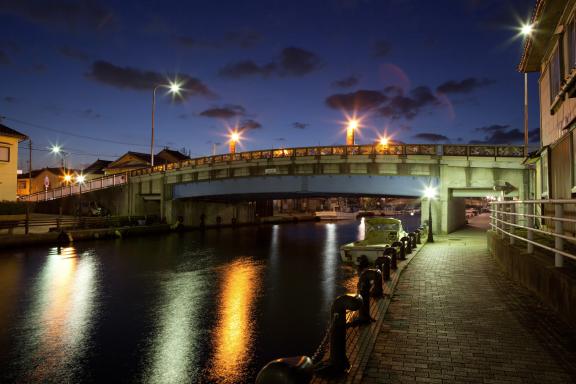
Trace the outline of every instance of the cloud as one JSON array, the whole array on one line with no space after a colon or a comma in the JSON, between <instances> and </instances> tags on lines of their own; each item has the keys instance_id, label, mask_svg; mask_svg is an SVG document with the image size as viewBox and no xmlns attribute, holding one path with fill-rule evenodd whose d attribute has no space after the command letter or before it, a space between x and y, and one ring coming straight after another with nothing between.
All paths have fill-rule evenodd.
<instances>
[{"instance_id":1,"label":"cloud","mask_svg":"<svg viewBox=\"0 0 576 384\"><path fill-rule=\"evenodd\" d=\"M106 26L113 24L114 16L112 12L101 5L99 1L88 0L4 0L0 2L0 14L10 14L27 20L36 23L52 26L65 27L69 29L74 30L82 28L87 29L99 30Z\"/></svg>"},{"instance_id":2,"label":"cloud","mask_svg":"<svg viewBox=\"0 0 576 384\"><path fill-rule=\"evenodd\" d=\"M66 46L65 46L63 47L62 47L58 50L60 54L66 57L83 61L88 61L91 57L86 53L80 50Z\"/></svg>"},{"instance_id":3,"label":"cloud","mask_svg":"<svg viewBox=\"0 0 576 384\"><path fill-rule=\"evenodd\" d=\"M210 40L206 39L200 39L185 35L180 35L174 34L170 37L178 44L187 48L205 48L220 49L230 47L237 47L245 49L254 47L262 41L262 35L256 31L248 29L244 29L242 30L226 32L222 38L214 39Z\"/></svg>"},{"instance_id":4,"label":"cloud","mask_svg":"<svg viewBox=\"0 0 576 384\"><path fill-rule=\"evenodd\" d=\"M320 68L322 64L318 56L312 52L301 48L293 47L286 47L281 53L279 63L279 73L284 76L303 76Z\"/></svg>"},{"instance_id":5,"label":"cloud","mask_svg":"<svg viewBox=\"0 0 576 384\"><path fill-rule=\"evenodd\" d=\"M336 88L351 88L357 85L359 81L359 80L358 76L352 75L347 77L340 80L337 80L332 83L332 86Z\"/></svg>"},{"instance_id":6,"label":"cloud","mask_svg":"<svg viewBox=\"0 0 576 384\"><path fill-rule=\"evenodd\" d=\"M264 77L275 75L282 77L300 77L317 70L322 66L320 58L312 52L301 48L293 47L288 47L283 49L278 58L267 63L263 64L258 64L252 60L245 60L234 63L230 63L226 65L219 70L219 75L223 77L234 78L238 78L257 75Z\"/></svg>"},{"instance_id":7,"label":"cloud","mask_svg":"<svg viewBox=\"0 0 576 384\"><path fill-rule=\"evenodd\" d=\"M519 144L524 142L524 131L516 128L511 128L510 125L505 125L496 124L488 126L473 129L474 131L486 133L483 140L470 140L469 144ZM539 143L540 139L540 132L539 128L535 128L528 131L529 143Z\"/></svg>"},{"instance_id":8,"label":"cloud","mask_svg":"<svg viewBox=\"0 0 576 384\"><path fill-rule=\"evenodd\" d=\"M440 105L440 102L427 86L420 86L413 89L407 94L405 95L402 89L395 87L389 87L386 89L387 93L392 94L387 103L379 108L380 115L395 120L401 119L412 120L420 113L423 108Z\"/></svg>"},{"instance_id":9,"label":"cloud","mask_svg":"<svg viewBox=\"0 0 576 384\"><path fill-rule=\"evenodd\" d=\"M286 138L280 137L275 139L277 141L286 141Z\"/></svg>"},{"instance_id":10,"label":"cloud","mask_svg":"<svg viewBox=\"0 0 576 384\"><path fill-rule=\"evenodd\" d=\"M391 50L391 48L390 43L384 40L378 40L373 44L372 53L373 57L384 57L388 56Z\"/></svg>"},{"instance_id":11,"label":"cloud","mask_svg":"<svg viewBox=\"0 0 576 384\"><path fill-rule=\"evenodd\" d=\"M239 78L247 76L258 75L266 77L272 74L276 69L276 63L270 63L262 65L257 65L254 61L250 60L245 60L240 62L232 63L228 64L219 70L219 75L223 77L232 78Z\"/></svg>"},{"instance_id":12,"label":"cloud","mask_svg":"<svg viewBox=\"0 0 576 384\"><path fill-rule=\"evenodd\" d=\"M0 50L0 65L8 65L12 63L11 59L10 58L7 53L2 50Z\"/></svg>"},{"instance_id":13,"label":"cloud","mask_svg":"<svg viewBox=\"0 0 576 384\"><path fill-rule=\"evenodd\" d=\"M5 96L4 98L3 96L3 101L7 103L13 103L17 102L17 99L15 97L9 96Z\"/></svg>"},{"instance_id":14,"label":"cloud","mask_svg":"<svg viewBox=\"0 0 576 384\"><path fill-rule=\"evenodd\" d=\"M246 112L244 107L237 105L225 105L221 107L213 107L200 112L200 116L215 118L219 118L228 119L233 117L244 116Z\"/></svg>"},{"instance_id":15,"label":"cloud","mask_svg":"<svg viewBox=\"0 0 576 384\"><path fill-rule=\"evenodd\" d=\"M494 81L489 79L466 78L466 79L459 81L452 80L445 82L437 87L437 92L448 94L451 93L470 93L478 88L486 86L494 83Z\"/></svg>"},{"instance_id":16,"label":"cloud","mask_svg":"<svg viewBox=\"0 0 576 384\"><path fill-rule=\"evenodd\" d=\"M160 73L148 70L143 70L130 67L121 67L105 61L100 60L93 62L90 72L85 75L95 81L123 89L129 89L141 91L151 91L156 84L163 84L167 82L167 77ZM191 95L197 95L211 97L216 96L203 82L198 79L185 74L180 74L176 77L182 82L184 90L181 97L185 98Z\"/></svg>"},{"instance_id":17,"label":"cloud","mask_svg":"<svg viewBox=\"0 0 576 384\"><path fill-rule=\"evenodd\" d=\"M344 110L350 112L368 110L377 107L389 99L383 92L372 90L359 90L351 93L335 94L327 97L325 101L327 106L334 109Z\"/></svg>"},{"instance_id":18,"label":"cloud","mask_svg":"<svg viewBox=\"0 0 576 384\"><path fill-rule=\"evenodd\" d=\"M93 109L89 108L87 109L86 109L81 112L81 116L88 119L98 119L101 117L100 113L95 112Z\"/></svg>"},{"instance_id":19,"label":"cloud","mask_svg":"<svg viewBox=\"0 0 576 384\"><path fill-rule=\"evenodd\" d=\"M239 124L238 129L240 131L244 131L258 129L262 128L262 125L258 122L254 120L250 119L248 119L243 121Z\"/></svg>"},{"instance_id":20,"label":"cloud","mask_svg":"<svg viewBox=\"0 0 576 384\"><path fill-rule=\"evenodd\" d=\"M476 128L473 130L487 133L500 132L504 131L510 128L510 125L505 125L493 124L493 125Z\"/></svg>"},{"instance_id":21,"label":"cloud","mask_svg":"<svg viewBox=\"0 0 576 384\"><path fill-rule=\"evenodd\" d=\"M433 133L420 133L413 136L413 138L414 138L436 143L437 142L446 141L444 142L449 142L450 140L447 136L439 134Z\"/></svg>"},{"instance_id":22,"label":"cloud","mask_svg":"<svg viewBox=\"0 0 576 384\"><path fill-rule=\"evenodd\" d=\"M294 122L293 124L292 122L292 127L296 129L300 129L302 130L306 129L309 125L308 123L298 122Z\"/></svg>"}]
</instances>

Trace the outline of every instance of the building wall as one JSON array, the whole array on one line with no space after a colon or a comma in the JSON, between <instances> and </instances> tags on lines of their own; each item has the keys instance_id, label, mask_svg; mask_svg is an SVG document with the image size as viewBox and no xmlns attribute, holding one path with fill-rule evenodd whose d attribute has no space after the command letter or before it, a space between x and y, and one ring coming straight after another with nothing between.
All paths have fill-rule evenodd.
<instances>
[{"instance_id":1,"label":"building wall","mask_svg":"<svg viewBox=\"0 0 576 384\"><path fill-rule=\"evenodd\" d=\"M17 196L17 174L18 152L18 139L16 138L4 136L0 136L0 146L8 147L10 150L10 159L8 162L0 161L0 201L15 201Z\"/></svg>"}]
</instances>

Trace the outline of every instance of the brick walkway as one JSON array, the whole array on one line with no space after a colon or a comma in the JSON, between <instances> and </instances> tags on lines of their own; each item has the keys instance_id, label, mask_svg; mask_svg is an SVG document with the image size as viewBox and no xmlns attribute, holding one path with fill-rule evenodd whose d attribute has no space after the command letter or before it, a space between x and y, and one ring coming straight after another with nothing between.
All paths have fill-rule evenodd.
<instances>
[{"instance_id":1,"label":"brick walkway","mask_svg":"<svg viewBox=\"0 0 576 384\"><path fill-rule=\"evenodd\" d=\"M363 377L363 383L576 383L576 333L552 315L528 292L506 278L487 251L484 231L468 229L437 239L436 243L426 245L405 269L393 297Z\"/></svg>"}]
</instances>

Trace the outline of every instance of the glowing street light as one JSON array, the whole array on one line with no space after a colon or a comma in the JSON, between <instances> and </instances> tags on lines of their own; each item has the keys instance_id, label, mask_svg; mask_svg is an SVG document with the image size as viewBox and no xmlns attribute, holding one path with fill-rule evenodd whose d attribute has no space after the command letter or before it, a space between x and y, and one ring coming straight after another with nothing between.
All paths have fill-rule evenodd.
<instances>
[{"instance_id":1,"label":"glowing street light","mask_svg":"<svg viewBox=\"0 0 576 384\"><path fill-rule=\"evenodd\" d=\"M524 156L527 157L528 155L528 77L527 72L524 72ZM525 39L529 38L532 34L534 30L533 24L528 23L521 26L520 31L521 35L523 35Z\"/></svg>"},{"instance_id":2,"label":"glowing street light","mask_svg":"<svg viewBox=\"0 0 576 384\"><path fill-rule=\"evenodd\" d=\"M432 202L435 198L437 194L437 189L431 186L427 186L423 192L424 192L424 197L428 199L429 210L428 225L428 237L427 241L431 243L435 242L434 241L433 237L432 224L432 212L431 208L432 206Z\"/></svg>"},{"instance_id":3,"label":"glowing street light","mask_svg":"<svg viewBox=\"0 0 576 384\"><path fill-rule=\"evenodd\" d=\"M73 177L69 174L65 174L63 178L67 185L68 184L71 182L72 178Z\"/></svg>"},{"instance_id":4,"label":"glowing street light","mask_svg":"<svg viewBox=\"0 0 576 384\"><path fill-rule=\"evenodd\" d=\"M346 145L351 146L351 145L355 145L355 132L359 127L359 122L357 119L353 118L348 121L346 136Z\"/></svg>"},{"instance_id":5,"label":"glowing street light","mask_svg":"<svg viewBox=\"0 0 576 384\"><path fill-rule=\"evenodd\" d=\"M232 154L236 152L236 143L240 141L241 137L240 133L238 131L234 131L230 133L229 148L229 154L230 152Z\"/></svg>"},{"instance_id":6,"label":"glowing street light","mask_svg":"<svg viewBox=\"0 0 576 384\"><path fill-rule=\"evenodd\" d=\"M387 146L389 143L389 138L384 136L380 138L379 143L382 146Z\"/></svg>"},{"instance_id":7,"label":"glowing street light","mask_svg":"<svg viewBox=\"0 0 576 384\"><path fill-rule=\"evenodd\" d=\"M81 174L76 176L76 182L80 185L84 184L85 182L85 176Z\"/></svg>"},{"instance_id":8,"label":"glowing street light","mask_svg":"<svg viewBox=\"0 0 576 384\"><path fill-rule=\"evenodd\" d=\"M152 102L152 118L151 141L151 151L150 149L151 157L151 166L154 167L154 132L155 116L156 94L156 90L161 87L163 88L167 88L169 92L173 95L179 95L182 89L182 84L177 81L169 81L169 84L159 84L155 85L153 89Z\"/></svg>"}]
</instances>

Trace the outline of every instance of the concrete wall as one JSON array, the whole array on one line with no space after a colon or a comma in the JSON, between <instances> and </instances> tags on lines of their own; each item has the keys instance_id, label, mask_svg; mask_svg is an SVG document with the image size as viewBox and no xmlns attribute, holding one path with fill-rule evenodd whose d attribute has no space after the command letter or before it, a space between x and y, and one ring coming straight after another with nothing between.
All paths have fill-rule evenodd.
<instances>
[{"instance_id":1,"label":"concrete wall","mask_svg":"<svg viewBox=\"0 0 576 384\"><path fill-rule=\"evenodd\" d=\"M130 214L128 210L129 206L128 201L129 197L127 185L115 187L86 193L82 193L81 197L83 201L92 201L96 203L100 206L110 210L111 215L116 216L126 216ZM64 215L72 215L76 214L76 208L78 207L80 196L76 195L70 197L42 202L36 203L35 212L44 213L58 214L61 208Z\"/></svg>"},{"instance_id":2,"label":"concrete wall","mask_svg":"<svg viewBox=\"0 0 576 384\"><path fill-rule=\"evenodd\" d=\"M446 232L450 233L462 227L466 224L465 211L465 198L457 197L453 197L449 195L447 203L447 210L446 214L447 218L446 223ZM451 194L451 191L448 192Z\"/></svg>"},{"instance_id":3,"label":"concrete wall","mask_svg":"<svg viewBox=\"0 0 576 384\"><path fill-rule=\"evenodd\" d=\"M174 200L166 203L166 218L169 223L175 222L181 215L185 225L194 226L199 226L201 223L201 218L204 214L204 225L215 225L218 223L217 218L221 218L221 224L226 225L230 225L235 217L238 224L251 223L255 222L255 204L248 202L213 202L190 200Z\"/></svg>"},{"instance_id":4,"label":"concrete wall","mask_svg":"<svg viewBox=\"0 0 576 384\"><path fill-rule=\"evenodd\" d=\"M545 303L551 307L557 312L568 322L576 326L576 274L567 268L557 268L553 267L554 256L539 253L529 254L525 253L524 248L519 246L510 246L508 238L503 239L493 231L487 231L488 246L490 251L498 263L512 279L523 285L534 293Z\"/></svg>"},{"instance_id":5,"label":"concrete wall","mask_svg":"<svg viewBox=\"0 0 576 384\"><path fill-rule=\"evenodd\" d=\"M17 183L17 175L18 153L18 139L16 138L5 136L0 136L0 146L8 147L10 151L10 161L8 162L0 161L0 201L16 201Z\"/></svg>"}]
</instances>

